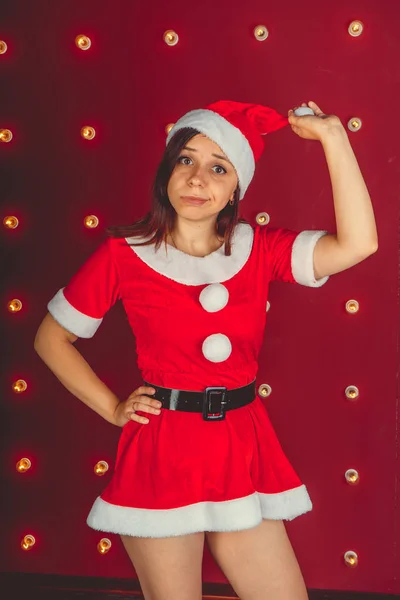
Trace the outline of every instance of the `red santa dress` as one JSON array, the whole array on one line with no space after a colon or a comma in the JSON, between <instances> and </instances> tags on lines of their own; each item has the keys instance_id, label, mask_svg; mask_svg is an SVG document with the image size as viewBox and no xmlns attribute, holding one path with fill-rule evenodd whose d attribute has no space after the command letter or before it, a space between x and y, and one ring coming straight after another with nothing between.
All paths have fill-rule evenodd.
<instances>
[{"instance_id":1,"label":"red santa dress","mask_svg":"<svg viewBox=\"0 0 400 600\"><path fill-rule=\"evenodd\" d=\"M224 386L229 390L247 385L256 379L258 356L264 333L269 283L276 280L316 287L323 285L329 277L316 281L313 266L314 245L326 231L296 231L239 223L233 235L231 256L225 256L223 247L204 257L195 257L163 244L156 252L154 246L129 246L138 238L108 239L99 246L65 287L60 290L49 303L48 310L61 325L79 337L88 338L93 336L107 311L117 300L121 299L136 340L138 364L143 380L151 384L179 390L204 391L207 386ZM201 414L161 408L161 415L142 414L150 419L148 425L130 421L122 428L113 475L108 485L95 501L87 519L88 525L97 530L141 537L170 537L201 531L232 531L254 527L264 519L291 519L310 510L312 505L307 491L286 457L274 432L262 400L257 395L250 404L226 412L225 420L206 422Z\"/></svg>"}]
</instances>

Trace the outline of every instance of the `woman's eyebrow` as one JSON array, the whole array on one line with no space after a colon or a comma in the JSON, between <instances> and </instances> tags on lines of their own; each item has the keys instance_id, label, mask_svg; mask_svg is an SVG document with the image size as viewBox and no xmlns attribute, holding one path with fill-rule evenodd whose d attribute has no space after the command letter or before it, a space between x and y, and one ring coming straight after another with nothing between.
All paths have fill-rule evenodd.
<instances>
[{"instance_id":1,"label":"woman's eyebrow","mask_svg":"<svg viewBox=\"0 0 400 600\"><path fill-rule=\"evenodd\" d=\"M221 155L215 154L213 152L212 156L225 161L232 165L232 163L225 157ZM187 150L195 152L197 152L197 150L193 148L191 148L187 146L186 145L183 149L183 150Z\"/></svg>"}]
</instances>

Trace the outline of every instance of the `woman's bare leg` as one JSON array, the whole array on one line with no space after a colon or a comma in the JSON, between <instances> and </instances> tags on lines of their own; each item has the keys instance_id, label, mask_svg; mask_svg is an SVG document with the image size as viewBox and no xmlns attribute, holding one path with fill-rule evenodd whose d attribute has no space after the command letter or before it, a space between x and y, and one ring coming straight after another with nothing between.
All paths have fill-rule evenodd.
<instances>
[{"instance_id":1,"label":"woman's bare leg","mask_svg":"<svg viewBox=\"0 0 400 600\"><path fill-rule=\"evenodd\" d=\"M167 538L142 538L122 535L121 540L130 558L138 577L145 600L202 600L202 581L201 577L204 542L204 532L187 535Z\"/></svg>"}]
</instances>

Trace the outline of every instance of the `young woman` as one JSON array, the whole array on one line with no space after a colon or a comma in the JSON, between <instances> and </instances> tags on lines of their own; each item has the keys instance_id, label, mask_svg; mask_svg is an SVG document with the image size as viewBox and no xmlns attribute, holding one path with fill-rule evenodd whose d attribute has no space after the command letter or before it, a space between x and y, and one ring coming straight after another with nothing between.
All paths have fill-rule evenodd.
<instances>
[{"instance_id":1,"label":"young woman","mask_svg":"<svg viewBox=\"0 0 400 600\"><path fill-rule=\"evenodd\" d=\"M361 262L377 250L377 233L369 195L343 126L337 116L324 114L315 103L309 102L312 114L297 117L291 109L288 119L260 105L222 101L184 115L168 134L166 150L156 176L152 211L130 227L111 229L107 238L61 291L49 302L47 314L37 333L34 347L46 364L70 392L109 422L122 428L113 478L94 504L86 522L94 529L119 534L137 573L146 600L200 600L203 546L205 542L241 600L304 600L308 595L283 522L311 510L309 495L280 447L261 399L256 394L257 359L264 332L269 282L278 280L320 288L330 276ZM263 150L262 135L289 124L299 137L321 141L331 177L338 232L298 231L250 225L238 217L238 207L253 177L255 165ZM137 342L138 363L144 382L123 402L102 383L73 344L80 337L92 338L108 309L121 298Z\"/></svg>"}]
</instances>

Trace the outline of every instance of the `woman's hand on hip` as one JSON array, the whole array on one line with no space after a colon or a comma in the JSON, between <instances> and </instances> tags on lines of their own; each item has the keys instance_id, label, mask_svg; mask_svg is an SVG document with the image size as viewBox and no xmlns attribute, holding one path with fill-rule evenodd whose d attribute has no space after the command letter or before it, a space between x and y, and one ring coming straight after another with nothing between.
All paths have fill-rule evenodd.
<instances>
[{"instance_id":1,"label":"woman's hand on hip","mask_svg":"<svg viewBox=\"0 0 400 600\"><path fill-rule=\"evenodd\" d=\"M149 419L140 415L135 412L139 411L158 415L161 412L160 409L162 405L159 401L147 396L156 393L153 387L141 386L131 393L127 399L119 404L114 412L115 424L120 427L122 427L131 420L144 424L148 423Z\"/></svg>"}]
</instances>

